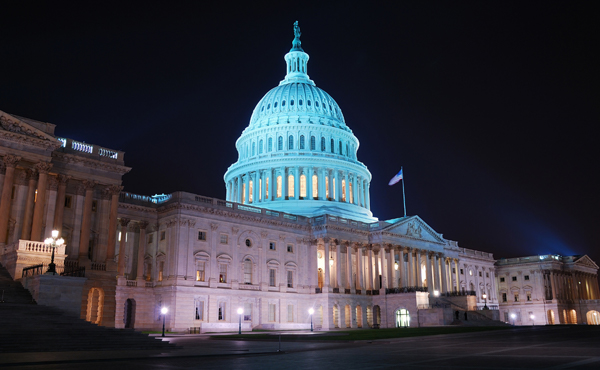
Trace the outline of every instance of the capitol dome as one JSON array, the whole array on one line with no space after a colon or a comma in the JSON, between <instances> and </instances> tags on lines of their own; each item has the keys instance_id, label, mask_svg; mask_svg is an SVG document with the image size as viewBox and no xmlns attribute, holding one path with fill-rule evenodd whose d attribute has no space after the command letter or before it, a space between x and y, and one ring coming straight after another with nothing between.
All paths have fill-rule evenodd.
<instances>
[{"instance_id":1,"label":"capitol dome","mask_svg":"<svg viewBox=\"0 0 600 370\"><path fill-rule=\"evenodd\" d=\"M238 161L229 167L224 177L227 192L226 200L309 217L325 213L367 222L376 221L370 210L369 186L371 175L366 166L357 160L358 140L346 124L340 107L330 95L316 86L307 73L308 54L301 49L300 30L295 22L292 49L284 56L287 66L285 78L259 101L254 110L249 124L236 142Z\"/></svg>"}]
</instances>

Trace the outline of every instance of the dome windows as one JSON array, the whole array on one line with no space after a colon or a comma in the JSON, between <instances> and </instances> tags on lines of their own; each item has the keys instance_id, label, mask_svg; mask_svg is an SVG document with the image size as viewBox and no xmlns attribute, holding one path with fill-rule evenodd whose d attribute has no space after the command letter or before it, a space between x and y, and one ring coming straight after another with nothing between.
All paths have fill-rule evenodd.
<instances>
[{"instance_id":1,"label":"dome windows","mask_svg":"<svg viewBox=\"0 0 600 370\"><path fill-rule=\"evenodd\" d=\"M281 136L278 137L277 150L279 151L283 150L283 137Z\"/></svg>"},{"instance_id":2,"label":"dome windows","mask_svg":"<svg viewBox=\"0 0 600 370\"><path fill-rule=\"evenodd\" d=\"M286 102L284 99L281 104L282 104L282 107L285 107L286 103Z\"/></svg>"},{"instance_id":3,"label":"dome windows","mask_svg":"<svg viewBox=\"0 0 600 370\"><path fill-rule=\"evenodd\" d=\"M293 150L294 148L294 139L292 135L290 135L288 139L288 150Z\"/></svg>"},{"instance_id":4,"label":"dome windows","mask_svg":"<svg viewBox=\"0 0 600 370\"><path fill-rule=\"evenodd\" d=\"M318 109L319 107L319 102L317 101L315 101L315 105Z\"/></svg>"},{"instance_id":5,"label":"dome windows","mask_svg":"<svg viewBox=\"0 0 600 370\"><path fill-rule=\"evenodd\" d=\"M259 142L259 154L262 154L263 152L263 142L262 138Z\"/></svg>"},{"instance_id":6,"label":"dome windows","mask_svg":"<svg viewBox=\"0 0 600 370\"><path fill-rule=\"evenodd\" d=\"M294 101L293 98L290 102L290 106L294 106Z\"/></svg>"},{"instance_id":7,"label":"dome windows","mask_svg":"<svg viewBox=\"0 0 600 370\"><path fill-rule=\"evenodd\" d=\"M271 105L270 102L267 106L267 110L270 109Z\"/></svg>"},{"instance_id":8,"label":"dome windows","mask_svg":"<svg viewBox=\"0 0 600 370\"><path fill-rule=\"evenodd\" d=\"M315 136L311 136L310 146L310 150L312 151L316 150L316 140Z\"/></svg>"},{"instance_id":9,"label":"dome windows","mask_svg":"<svg viewBox=\"0 0 600 370\"><path fill-rule=\"evenodd\" d=\"M301 99L300 98L298 103L300 107L301 106L303 105L303 100Z\"/></svg>"},{"instance_id":10,"label":"dome windows","mask_svg":"<svg viewBox=\"0 0 600 370\"><path fill-rule=\"evenodd\" d=\"M304 135L301 135L300 138L299 144L299 148L300 150L304 150L305 148L305 139Z\"/></svg>"},{"instance_id":11,"label":"dome windows","mask_svg":"<svg viewBox=\"0 0 600 370\"><path fill-rule=\"evenodd\" d=\"M307 103L308 106L311 106L311 100L308 100Z\"/></svg>"},{"instance_id":12,"label":"dome windows","mask_svg":"<svg viewBox=\"0 0 600 370\"><path fill-rule=\"evenodd\" d=\"M277 108L278 102L275 102L274 104L274 108Z\"/></svg>"},{"instance_id":13,"label":"dome windows","mask_svg":"<svg viewBox=\"0 0 600 370\"><path fill-rule=\"evenodd\" d=\"M331 153L335 153L335 150L334 139L331 139L330 143L331 145L330 144L330 149Z\"/></svg>"},{"instance_id":14,"label":"dome windows","mask_svg":"<svg viewBox=\"0 0 600 370\"><path fill-rule=\"evenodd\" d=\"M273 138L268 138L268 143L267 152L271 152L273 147Z\"/></svg>"},{"instance_id":15,"label":"dome windows","mask_svg":"<svg viewBox=\"0 0 600 370\"><path fill-rule=\"evenodd\" d=\"M323 136L321 139L321 150L323 153L326 149L326 144L325 139Z\"/></svg>"}]
</instances>

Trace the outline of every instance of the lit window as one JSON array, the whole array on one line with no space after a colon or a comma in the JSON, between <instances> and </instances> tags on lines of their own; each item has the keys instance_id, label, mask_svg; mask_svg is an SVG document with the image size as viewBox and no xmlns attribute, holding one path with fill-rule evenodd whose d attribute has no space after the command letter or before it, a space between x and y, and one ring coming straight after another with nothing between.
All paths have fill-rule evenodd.
<instances>
[{"instance_id":1,"label":"lit window","mask_svg":"<svg viewBox=\"0 0 600 370\"><path fill-rule=\"evenodd\" d=\"M276 184L277 190L277 198L281 198L282 196L282 176L277 176Z\"/></svg>"},{"instance_id":2,"label":"lit window","mask_svg":"<svg viewBox=\"0 0 600 370\"><path fill-rule=\"evenodd\" d=\"M195 305L195 320L203 320L204 305L204 301L202 301L196 300Z\"/></svg>"},{"instance_id":3,"label":"lit window","mask_svg":"<svg viewBox=\"0 0 600 370\"><path fill-rule=\"evenodd\" d=\"M246 184L244 184L246 183L242 184L242 204L245 204L246 200L245 196L246 192Z\"/></svg>"},{"instance_id":4,"label":"lit window","mask_svg":"<svg viewBox=\"0 0 600 370\"><path fill-rule=\"evenodd\" d=\"M526 297L527 301L531 301L532 300L531 297L531 292L526 292Z\"/></svg>"},{"instance_id":5,"label":"lit window","mask_svg":"<svg viewBox=\"0 0 600 370\"><path fill-rule=\"evenodd\" d=\"M269 179L268 176L265 180L265 189L266 187L265 193L266 191L265 199L269 199Z\"/></svg>"},{"instance_id":6,"label":"lit window","mask_svg":"<svg viewBox=\"0 0 600 370\"><path fill-rule=\"evenodd\" d=\"M318 198L318 177L315 173L312 178L312 192L313 198Z\"/></svg>"},{"instance_id":7,"label":"lit window","mask_svg":"<svg viewBox=\"0 0 600 370\"><path fill-rule=\"evenodd\" d=\"M344 203L346 200L346 181L343 179L341 183L342 183L342 187L341 198Z\"/></svg>"},{"instance_id":8,"label":"lit window","mask_svg":"<svg viewBox=\"0 0 600 370\"><path fill-rule=\"evenodd\" d=\"M306 177L304 174L300 176L300 197L306 198L304 197L308 196L306 194Z\"/></svg>"},{"instance_id":9,"label":"lit window","mask_svg":"<svg viewBox=\"0 0 600 370\"><path fill-rule=\"evenodd\" d=\"M288 196L291 197L295 197L294 180L294 176L292 175L288 175Z\"/></svg>"},{"instance_id":10,"label":"lit window","mask_svg":"<svg viewBox=\"0 0 600 370\"><path fill-rule=\"evenodd\" d=\"M205 262L203 261L197 261L196 281L199 281L204 282L205 280Z\"/></svg>"},{"instance_id":11,"label":"lit window","mask_svg":"<svg viewBox=\"0 0 600 370\"><path fill-rule=\"evenodd\" d=\"M227 281L227 264L220 264L219 269L220 269L219 276L219 282L222 283L226 283Z\"/></svg>"},{"instance_id":12,"label":"lit window","mask_svg":"<svg viewBox=\"0 0 600 370\"><path fill-rule=\"evenodd\" d=\"M519 295L520 294L516 293L514 295L514 302L519 302Z\"/></svg>"},{"instance_id":13,"label":"lit window","mask_svg":"<svg viewBox=\"0 0 600 370\"><path fill-rule=\"evenodd\" d=\"M326 198L329 198L329 179L327 175L325 178L325 194Z\"/></svg>"},{"instance_id":14,"label":"lit window","mask_svg":"<svg viewBox=\"0 0 600 370\"><path fill-rule=\"evenodd\" d=\"M249 197L249 203L252 203L253 201L253 182L251 179L249 182L249 194L248 199Z\"/></svg>"},{"instance_id":15,"label":"lit window","mask_svg":"<svg viewBox=\"0 0 600 370\"><path fill-rule=\"evenodd\" d=\"M353 193L352 182L349 182L349 199L350 203L354 203L353 198Z\"/></svg>"},{"instance_id":16,"label":"lit window","mask_svg":"<svg viewBox=\"0 0 600 370\"><path fill-rule=\"evenodd\" d=\"M162 261L159 263L158 280L158 281L162 281L163 279L164 265L164 261Z\"/></svg>"},{"instance_id":17,"label":"lit window","mask_svg":"<svg viewBox=\"0 0 600 370\"><path fill-rule=\"evenodd\" d=\"M259 201L263 200L262 199L262 179L259 179L259 190L258 188Z\"/></svg>"}]
</instances>

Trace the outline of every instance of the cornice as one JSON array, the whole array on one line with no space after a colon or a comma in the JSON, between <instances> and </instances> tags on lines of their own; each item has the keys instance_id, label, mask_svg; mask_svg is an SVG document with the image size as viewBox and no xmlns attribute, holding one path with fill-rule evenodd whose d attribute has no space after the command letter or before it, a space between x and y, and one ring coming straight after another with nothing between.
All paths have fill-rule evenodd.
<instances>
[{"instance_id":1,"label":"cornice","mask_svg":"<svg viewBox=\"0 0 600 370\"><path fill-rule=\"evenodd\" d=\"M129 167L107 163L97 160L83 157L72 154L56 152L53 152L52 155L53 159L57 161L71 164L80 165L91 168L104 170L110 172L114 172L123 175L129 172L132 169Z\"/></svg>"},{"instance_id":2,"label":"cornice","mask_svg":"<svg viewBox=\"0 0 600 370\"><path fill-rule=\"evenodd\" d=\"M24 135L16 132L0 130L0 138L11 142L33 146L45 149L50 149L54 150L58 148L62 145L58 140L55 142L46 139L42 139L37 137Z\"/></svg>"}]
</instances>

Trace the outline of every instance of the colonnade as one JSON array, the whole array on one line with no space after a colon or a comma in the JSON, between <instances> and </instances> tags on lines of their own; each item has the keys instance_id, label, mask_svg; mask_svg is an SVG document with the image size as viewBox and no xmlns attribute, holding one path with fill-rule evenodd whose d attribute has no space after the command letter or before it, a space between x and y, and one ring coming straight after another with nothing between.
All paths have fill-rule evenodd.
<instances>
[{"instance_id":1,"label":"colonnade","mask_svg":"<svg viewBox=\"0 0 600 370\"><path fill-rule=\"evenodd\" d=\"M342 171L326 168L307 166L284 167L263 170L259 170L239 175L226 183L227 200L244 204L250 204L289 199L304 199L329 200L354 204L370 210L369 181L361 175L350 171Z\"/></svg>"},{"instance_id":2,"label":"colonnade","mask_svg":"<svg viewBox=\"0 0 600 370\"><path fill-rule=\"evenodd\" d=\"M35 241L42 241L49 236L51 230L56 229L62 237L67 185L69 181L77 181L75 200L77 207L75 215L68 247L70 257L77 257L80 262L89 261L88 254L92 229L92 219L93 205L96 190L100 193L100 200L110 200L110 210L101 216L106 218L99 223L108 228L108 239L103 238L97 255L101 262L114 260L115 254L114 240L116 240L117 214L119 195L123 187L115 185L100 186L98 182L85 179L73 179L69 176L61 174L49 174L54 165L50 162L24 163L19 156L5 155L2 162L2 168L4 173L0 174L0 182L2 189L0 200L0 244L5 244L19 239ZM8 238L10 230L20 230L20 234ZM16 172L17 163L24 168L20 172ZM12 190L15 185L22 186Z\"/></svg>"},{"instance_id":3,"label":"colonnade","mask_svg":"<svg viewBox=\"0 0 600 370\"><path fill-rule=\"evenodd\" d=\"M551 288L551 299L556 300L568 300L573 301L580 300L599 299L600 296L597 275L583 272L571 272L550 270L552 271L546 271L549 277Z\"/></svg>"},{"instance_id":4,"label":"colonnade","mask_svg":"<svg viewBox=\"0 0 600 370\"><path fill-rule=\"evenodd\" d=\"M328 238L324 238L319 248L324 252L323 271L317 271L322 274L322 288L327 291L354 293L358 290L365 291L400 288L426 288L431 294L436 290L442 293L460 290L458 272L459 261L455 258L449 258L440 253L424 250L391 245L367 244L344 242Z\"/></svg>"}]
</instances>

